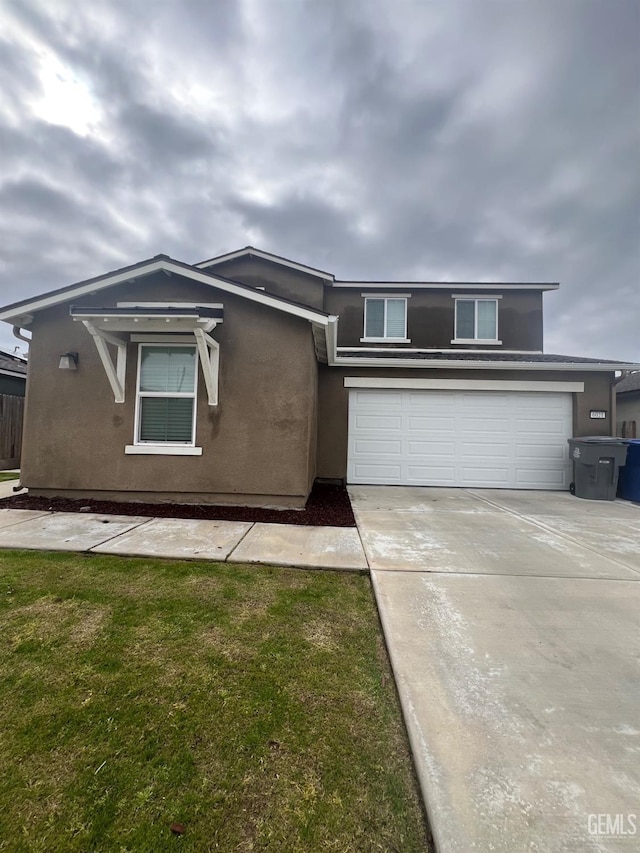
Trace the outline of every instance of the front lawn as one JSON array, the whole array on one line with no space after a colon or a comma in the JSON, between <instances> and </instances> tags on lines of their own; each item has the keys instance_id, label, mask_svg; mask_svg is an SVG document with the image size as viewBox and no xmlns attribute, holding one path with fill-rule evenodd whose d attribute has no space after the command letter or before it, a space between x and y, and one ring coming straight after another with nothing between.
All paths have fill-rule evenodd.
<instances>
[{"instance_id":1,"label":"front lawn","mask_svg":"<svg viewBox=\"0 0 640 853\"><path fill-rule=\"evenodd\" d=\"M11 480L18 480L20 475L19 473L8 471L0 471L0 482Z\"/></svg>"},{"instance_id":2,"label":"front lawn","mask_svg":"<svg viewBox=\"0 0 640 853\"><path fill-rule=\"evenodd\" d=\"M0 851L112 851L138 853L166 851L281 851L285 853L324 851L427 851L426 832L400 713L381 637L369 579L360 575L83 555L0 551ZM183 824L184 834L171 834L172 823Z\"/></svg>"}]
</instances>

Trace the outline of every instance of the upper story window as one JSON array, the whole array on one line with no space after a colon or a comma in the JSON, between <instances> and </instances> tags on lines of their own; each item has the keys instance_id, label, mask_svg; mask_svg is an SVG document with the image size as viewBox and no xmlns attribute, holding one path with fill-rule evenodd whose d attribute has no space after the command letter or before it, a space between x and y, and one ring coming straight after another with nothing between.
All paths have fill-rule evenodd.
<instances>
[{"instance_id":1,"label":"upper story window","mask_svg":"<svg viewBox=\"0 0 640 853\"><path fill-rule=\"evenodd\" d=\"M364 318L364 341L407 341L407 297L369 297L365 299Z\"/></svg>"},{"instance_id":2,"label":"upper story window","mask_svg":"<svg viewBox=\"0 0 640 853\"><path fill-rule=\"evenodd\" d=\"M498 298L461 298L457 297L455 301L455 336L452 343L472 341L478 343L499 343L498 338Z\"/></svg>"},{"instance_id":3,"label":"upper story window","mask_svg":"<svg viewBox=\"0 0 640 853\"><path fill-rule=\"evenodd\" d=\"M140 344L139 348L135 444L195 445L195 418L197 375L196 347L188 345L162 345Z\"/></svg>"}]
</instances>

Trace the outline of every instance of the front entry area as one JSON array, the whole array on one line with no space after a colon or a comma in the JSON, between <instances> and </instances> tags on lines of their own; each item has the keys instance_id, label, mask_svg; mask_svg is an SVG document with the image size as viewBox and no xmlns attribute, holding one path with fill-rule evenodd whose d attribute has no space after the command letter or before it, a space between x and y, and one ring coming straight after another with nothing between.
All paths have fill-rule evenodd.
<instances>
[{"instance_id":1,"label":"front entry area","mask_svg":"<svg viewBox=\"0 0 640 853\"><path fill-rule=\"evenodd\" d=\"M573 435L572 394L562 392L362 389L352 388L349 397L348 482L354 484L406 485L567 490L572 479L567 440Z\"/></svg>"}]
</instances>

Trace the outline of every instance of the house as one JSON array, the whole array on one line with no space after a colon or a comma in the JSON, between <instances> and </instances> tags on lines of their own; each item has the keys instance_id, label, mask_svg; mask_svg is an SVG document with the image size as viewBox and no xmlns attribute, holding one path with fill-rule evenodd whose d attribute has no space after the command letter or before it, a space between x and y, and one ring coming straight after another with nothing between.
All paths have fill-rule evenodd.
<instances>
[{"instance_id":1,"label":"house","mask_svg":"<svg viewBox=\"0 0 640 853\"><path fill-rule=\"evenodd\" d=\"M617 434L622 437L631 438L640 437L640 372L636 371L623 376L615 385L617 403Z\"/></svg>"},{"instance_id":2,"label":"house","mask_svg":"<svg viewBox=\"0 0 640 853\"><path fill-rule=\"evenodd\" d=\"M250 247L191 265L163 255L0 308L0 319L32 334L21 481L36 495L113 499L302 507L316 478L354 483L545 489L568 489L571 478L567 439L575 434L613 434L614 372L639 365L543 353L543 295L558 284L528 283L369 281L338 280L333 274Z\"/></svg>"},{"instance_id":3,"label":"house","mask_svg":"<svg viewBox=\"0 0 640 853\"><path fill-rule=\"evenodd\" d=\"M27 367L27 360L15 354L0 350L0 471L18 468L20 464L23 426L23 417Z\"/></svg>"},{"instance_id":4,"label":"house","mask_svg":"<svg viewBox=\"0 0 640 853\"><path fill-rule=\"evenodd\" d=\"M18 397L24 397L25 393L27 366L26 358L0 350L0 395L6 395Z\"/></svg>"}]
</instances>

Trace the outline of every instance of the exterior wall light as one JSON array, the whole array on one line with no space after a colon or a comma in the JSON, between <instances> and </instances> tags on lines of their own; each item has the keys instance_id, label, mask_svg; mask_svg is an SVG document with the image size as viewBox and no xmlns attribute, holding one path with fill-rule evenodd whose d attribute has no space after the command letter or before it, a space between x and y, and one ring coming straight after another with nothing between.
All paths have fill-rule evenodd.
<instances>
[{"instance_id":1,"label":"exterior wall light","mask_svg":"<svg viewBox=\"0 0 640 853\"><path fill-rule=\"evenodd\" d=\"M76 370L78 363L78 352L66 352L60 356L59 369L68 370Z\"/></svg>"}]
</instances>

